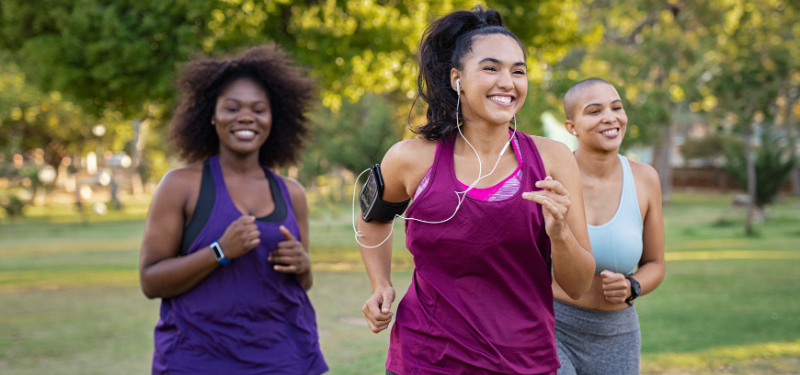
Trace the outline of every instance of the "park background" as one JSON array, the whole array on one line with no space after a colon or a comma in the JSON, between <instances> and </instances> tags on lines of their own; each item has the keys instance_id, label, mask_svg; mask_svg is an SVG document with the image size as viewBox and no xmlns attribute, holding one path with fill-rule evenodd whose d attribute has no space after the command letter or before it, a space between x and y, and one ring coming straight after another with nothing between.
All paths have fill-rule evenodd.
<instances>
[{"instance_id":1,"label":"park background","mask_svg":"<svg viewBox=\"0 0 800 375\"><path fill-rule=\"evenodd\" d=\"M359 311L371 291L353 236L350 217L355 175L380 159L389 145L414 135L408 128L424 120L424 106L415 103L416 51L424 26L441 14L482 4L497 9L528 48L529 94L519 117L519 130L574 143L564 132L560 98L571 84L588 77L601 77L617 85L630 120L622 151L631 158L652 164L661 177L665 208L667 276L659 290L637 301L643 336L643 374L800 374L800 172L797 167L800 72L800 4L793 0L547 0L513 1L309 0L303 1L189 0L0 0L0 212L0 374L134 374L148 372L159 300L146 300L138 286L138 252L150 198L162 175L181 164L170 150L165 132L179 97L173 85L183 63L197 55L227 56L269 41L279 42L318 82L319 105L312 110L312 135L298 165L278 172L299 179L306 187L311 209L311 253L317 282L309 294L317 310L322 348L334 374L382 374L389 333L371 334ZM393 260L393 279L399 295L406 290L414 264L404 245L402 223L397 223Z\"/></svg>"}]
</instances>

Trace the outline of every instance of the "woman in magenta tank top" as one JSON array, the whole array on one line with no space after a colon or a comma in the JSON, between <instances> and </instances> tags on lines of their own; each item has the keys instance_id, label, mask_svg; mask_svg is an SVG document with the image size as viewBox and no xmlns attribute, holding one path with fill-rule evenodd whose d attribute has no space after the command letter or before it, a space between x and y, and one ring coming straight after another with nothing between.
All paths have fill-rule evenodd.
<instances>
[{"instance_id":1,"label":"woman in magenta tank top","mask_svg":"<svg viewBox=\"0 0 800 375\"><path fill-rule=\"evenodd\" d=\"M470 11L457 11L440 18L427 28L420 46L419 96L428 104L427 123L415 130L422 137L396 144L384 157L381 168L385 186L382 199L390 203L415 198L406 213L407 246L414 256L415 269L411 286L393 314L391 309L395 296L390 277L391 261L391 240L376 247L390 235L391 225L359 219L359 243L374 291L362 309L368 325L376 333L386 329L394 318L386 367L389 374L553 374L559 366L556 350L551 272L572 298L577 298L588 289L594 268L583 212L581 187L576 163L567 147L555 141L527 135L510 128L527 95L526 52L515 35L504 28L499 12L478 7Z\"/></svg>"},{"instance_id":2,"label":"woman in magenta tank top","mask_svg":"<svg viewBox=\"0 0 800 375\"><path fill-rule=\"evenodd\" d=\"M188 63L180 83L184 98L173 119L170 135L177 149L190 165L169 172L160 183L148 214L141 253L140 270L141 287L148 298L162 298L160 317L154 333L153 374L321 374L328 370L320 350L314 310L306 294L313 282L308 255L308 212L303 189L296 181L280 177L267 168L291 164L297 159L306 130L304 115L312 99L313 85L275 44L252 48L236 60L199 60Z\"/></svg>"}]
</instances>

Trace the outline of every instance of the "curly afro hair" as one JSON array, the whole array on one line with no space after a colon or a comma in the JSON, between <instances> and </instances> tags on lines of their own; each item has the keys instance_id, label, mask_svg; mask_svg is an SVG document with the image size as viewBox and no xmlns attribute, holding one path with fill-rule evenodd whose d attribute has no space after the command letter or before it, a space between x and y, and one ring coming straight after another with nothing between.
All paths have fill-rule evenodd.
<instances>
[{"instance_id":1,"label":"curly afro hair","mask_svg":"<svg viewBox=\"0 0 800 375\"><path fill-rule=\"evenodd\" d=\"M215 129L210 123L215 110L217 99L232 82L240 78L249 78L261 85L267 94L272 112L272 127L268 138L259 150L259 162L270 167L281 167L294 164L298 159L307 133L306 114L315 95L315 85L313 80L306 77L307 69L296 66L288 53L273 42L265 45L255 47L232 59L222 60L200 58L186 64L177 85L182 94L182 99L171 121L169 138L183 160L191 163L203 160L219 153L220 142Z\"/></svg>"}]
</instances>

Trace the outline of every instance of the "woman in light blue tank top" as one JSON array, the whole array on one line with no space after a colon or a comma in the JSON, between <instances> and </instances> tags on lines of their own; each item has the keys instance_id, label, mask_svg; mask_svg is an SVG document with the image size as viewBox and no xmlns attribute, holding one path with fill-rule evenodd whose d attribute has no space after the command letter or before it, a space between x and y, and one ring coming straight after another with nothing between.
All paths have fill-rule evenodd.
<instances>
[{"instance_id":1,"label":"woman in light blue tank top","mask_svg":"<svg viewBox=\"0 0 800 375\"><path fill-rule=\"evenodd\" d=\"M663 279L665 271L664 256L664 235L659 177L650 165L630 161L618 153L626 130L627 118L618 93L610 83L596 78L579 82L568 91L564 99L564 108L567 115L566 128L579 139L575 156L581 173L587 225L596 266L591 290L576 300L571 299L554 281L557 350L561 366L558 375L589 374L639 374L640 334L638 320L633 300L656 289Z\"/></svg>"}]
</instances>

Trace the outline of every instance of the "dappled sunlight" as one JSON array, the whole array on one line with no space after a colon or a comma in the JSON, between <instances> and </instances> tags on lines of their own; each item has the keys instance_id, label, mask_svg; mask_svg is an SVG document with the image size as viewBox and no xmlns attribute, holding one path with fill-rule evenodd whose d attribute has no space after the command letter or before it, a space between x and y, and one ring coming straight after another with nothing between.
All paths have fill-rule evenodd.
<instances>
[{"instance_id":1,"label":"dappled sunlight","mask_svg":"<svg viewBox=\"0 0 800 375\"><path fill-rule=\"evenodd\" d=\"M723 250L721 251L697 251L669 252L665 253L665 260L670 261L693 260L714 260L737 259L800 259L800 251L761 251L739 250Z\"/></svg>"},{"instance_id":2,"label":"dappled sunlight","mask_svg":"<svg viewBox=\"0 0 800 375\"><path fill-rule=\"evenodd\" d=\"M117 241L101 240L75 240L71 241L63 241L55 243L37 244L34 247L28 244L24 245L10 245L4 248L0 253L0 259L54 254L107 251L126 251L139 249L141 245L141 240L121 240Z\"/></svg>"},{"instance_id":3,"label":"dappled sunlight","mask_svg":"<svg viewBox=\"0 0 800 375\"><path fill-rule=\"evenodd\" d=\"M14 271L0 272L0 293L7 293L20 292L28 290L53 290L66 288L87 287L127 287L139 285L139 276L137 270L73 270L64 271L44 270L35 271Z\"/></svg>"},{"instance_id":4,"label":"dappled sunlight","mask_svg":"<svg viewBox=\"0 0 800 375\"><path fill-rule=\"evenodd\" d=\"M642 359L642 370L677 369L700 369L717 368L721 366L736 364L748 364L756 359L768 359L773 357L794 356L800 356L800 340L793 342L774 342L737 346L724 346L691 353L666 353L651 355L644 355Z\"/></svg>"}]
</instances>

